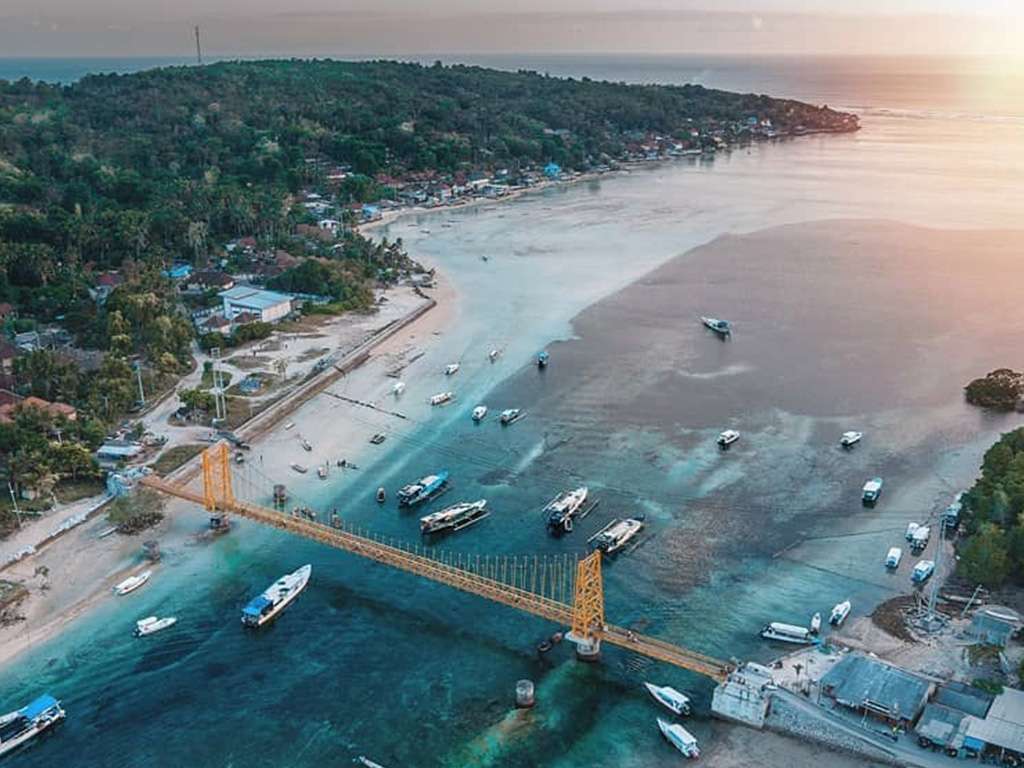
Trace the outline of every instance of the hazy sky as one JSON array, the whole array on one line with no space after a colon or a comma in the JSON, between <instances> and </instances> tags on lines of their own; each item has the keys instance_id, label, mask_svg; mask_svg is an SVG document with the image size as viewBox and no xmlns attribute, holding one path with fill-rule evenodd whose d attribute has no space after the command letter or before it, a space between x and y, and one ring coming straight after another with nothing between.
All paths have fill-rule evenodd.
<instances>
[{"instance_id":1,"label":"hazy sky","mask_svg":"<svg viewBox=\"0 0 1024 768\"><path fill-rule=\"evenodd\" d=\"M188 55L193 49L191 25L201 24L205 50L212 55L334 55L514 52L796 53L850 53L1021 54L1024 49L1024 0L513 0L160 0L0 0L0 57L41 56L149 56Z\"/></svg>"}]
</instances>

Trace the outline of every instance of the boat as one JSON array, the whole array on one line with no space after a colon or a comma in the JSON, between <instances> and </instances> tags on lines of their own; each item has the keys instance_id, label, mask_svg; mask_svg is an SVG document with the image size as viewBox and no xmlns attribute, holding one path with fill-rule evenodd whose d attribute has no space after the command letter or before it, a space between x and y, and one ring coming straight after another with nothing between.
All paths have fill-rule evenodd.
<instances>
[{"instance_id":1,"label":"boat","mask_svg":"<svg viewBox=\"0 0 1024 768\"><path fill-rule=\"evenodd\" d=\"M174 625L177 621L176 617L169 617L159 618L155 616L150 616L136 621L136 627L132 634L136 637L140 637L153 634Z\"/></svg>"},{"instance_id":2,"label":"boat","mask_svg":"<svg viewBox=\"0 0 1024 768\"><path fill-rule=\"evenodd\" d=\"M382 443L386 440L387 435L383 432L378 432L371 437L370 442L373 444L378 445Z\"/></svg>"},{"instance_id":3,"label":"boat","mask_svg":"<svg viewBox=\"0 0 1024 768\"><path fill-rule=\"evenodd\" d=\"M842 447L850 447L859 442L862 437L862 433L857 431L847 431L842 434L840 442Z\"/></svg>"},{"instance_id":4,"label":"boat","mask_svg":"<svg viewBox=\"0 0 1024 768\"><path fill-rule=\"evenodd\" d=\"M658 726L662 734L668 741L688 758L697 758L699 755L699 750L696 739L680 724L671 724L660 718L657 719Z\"/></svg>"},{"instance_id":5,"label":"boat","mask_svg":"<svg viewBox=\"0 0 1024 768\"><path fill-rule=\"evenodd\" d=\"M851 609L851 603L849 599L835 605L832 610L829 621L831 625L838 627L843 623L849 614Z\"/></svg>"},{"instance_id":6,"label":"boat","mask_svg":"<svg viewBox=\"0 0 1024 768\"><path fill-rule=\"evenodd\" d=\"M308 468L303 465L297 463L293 463L289 465L293 470L300 474L304 474L308 472Z\"/></svg>"},{"instance_id":7,"label":"boat","mask_svg":"<svg viewBox=\"0 0 1024 768\"><path fill-rule=\"evenodd\" d=\"M458 531L484 518L488 514L485 510L487 504L486 500L481 499L473 502L465 502L454 505L438 512L432 513L421 518L421 533L430 534L446 531Z\"/></svg>"},{"instance_id":8,"label":"boat","mask_svg":"<svg viewBox=\"0 0 1024 768\"><path fill-rule=\"evenodd\" d=\"M862 490L862 502L869 505L875 503L878 499L880 495L883 483L883 478L877 477L865 483Z\"/></svg>"},{"instance_id":9,"label":"boat","mask_svg":"<svg viewBox=\"0 0 1024 768\"><path fill-rule=\"evenodd\" d=\"M779 622L771 622L762 628L760 636L765 639L796 644L801 644L806 645L812 642L812 633L808 628Z\"/></svg>"},{"instance_id":10,"label":"boat","mask_svg":"<svg viewBox=\"0 0 1024 768\"><path fill-rule=\"evenodd\" d=\"M813 634L818 634L820 630L822 619L820 612L816 612L812 617L810 624L810 632Z\"/></svg>"},{"instance_id":11,"label":"boat","mask_svg":"<svg viewBox=\"0 0 1024 768\"><path fill-rule=\"evenodd\" d=\"M687 696L673 688L668 686L658 686L644 681L644 686L653 697L661 704L677 715L687 715L690 711L690 701Z\"/></svg>"},{"instance_id":12,"label":"boat","mask_svg":"<svg viewBox=\"0 0 1024 768\"><path fill-rule=\"evenodd\" d=\"M376 500L379 504L383 504L386 499L386 493L385 488L382 486L378 488L376 494Z\"/></svg>"},{"instance_id":13,"label":"boat","mask_svg":"<svg viewBox=\"0 0 1024 768\"><path fill-rule=\"evenodd\" d=\"M555 531L571 532L573 525L573 518L582 508L587 499L589 491L587 487L581 487L574 490L561 493L543 509L548 515L548 526Z\"/></svg>"},{"instance_id":14,"label":"boat","mask_svg":"<svg viewBox=\"0 0 1024 768\"><path fill-rule=\"evenodd\" d=\"M317 474L320 479L327 479L328 473L327 465L320 465L317 469Z\"/></svg>"},{"instance_id":15,"label":"boat","mask_svg":"<svg viewBox=\"0 0 1024 768\"><path fill-rule=\"evenodd\" d=\"M304 438L300 439L300 443L303 449L308 452L312 452L312 445Z\"/></svg>"},{"instance_id":16,"label":"boat","mask_svg":"<svg viewBox=\"0 0 1024 768\"><path fill-rule=\"evenodd\" d=\"M453 363L446 366L444 370L445 375L450 376L456 373L460 368L460 363Z\"/></svg>"},{"instance_id":17,"label":"boat","mask_svg":"<svg viewBox=\"0 0 1024 768\"><path fill-rule=\"evenodd\" d=\"M361 755L356 758L354 762L360 763L367 768L383 768L385 767L375 762L364 756Z\"/></svg>"},{"instance_id":18,"label":"boat","mask_svg":"<svg viewBox=\"0 0 1024 768\"><path fill-rule=\"evenodd\" d=\"M718 445L724 448L727 447L737 441L741 436L738 431L729 429L724 431L718 436L717 441Z\"/></svg>"},{"instance_id":19,"label":"boat","mask_svg":"<svg viewBox=\"0 0 1024 768\"><path fill-rule=\"evenodd\" d=\"M893 547L889 549L886 557L885 564L886 568L894 569L898 567L902 556L902 550L898 547Z\"/></svg>"},{"instance_id":20,"label":"boat","mask_svg":"<svg viewBox=\"0 0 1024 768\"><path fill-rule=\"evenodd\" d=\"M449 478L449 473L446 469L437 474L425 476L415 483L404 486L397 493L399 506L413 506L431 498L444 488Z\"/></svg>"},{"instance_id":21,"label":"boat","mask_svg":"<svg viewBox=\"0 0 1024 768\"><path fill-rule=\"evenodd\" d=\"M911 575L911 580L916 583L922 583L932 576L935 569L935 563L931 560L920 560L915 566Z\"/></svg>"},{"instance_id":22,"label":"boat","mask_svg":"<svg viewBox=\"0 0 1024 768\"><path fill-rule=\"evenodd\" d=\"M294 422L288 422L285 426L284 428L287 432L287 430L291 430L295 426Z\"/></svg>"},{"instance_id":23,"label":"boat","mask_svg":"<svg viewBox=\"0 0 1024 768\"><path fill-rule=\"evenodd\" d=\"M510 409L507 409L502 412L500 416L500 423L506 426L512 424L525 416L525 412L517 408Z\"/></svg>"},{"instance_id":24,"label":"boat","mask_svg":"<svg viewBox=\"0 0 1024 768\"><path fill-rule=\"evenodd\" d=\"M445 392L433 395L429 401L432 406L437 406L445 404L453 400L455 395L451 392Z\"/></svg>"},{"instance_id":25,"label":"boat","mask_svg":"<svg viewBox=\"0 0 1024 768\"><path fill-rule=\"evenodd\" d=\"M16 711L0 716L0 757L14 751L29 741L63 720L66 715L59 702L51 695L43 695Z\"/></svg>"},{"instance_id":26,"label":"boat","mask_svg":"<svg viewBox=\"0 0 1024 768\"><path fill-rule=\"evenodd\" d=\"M536 363L539 368L545 368L549 361L549 353L546 351L541 351L537 356Z\"/></svg>"},{"instance_id":27,"label":"boat","mask_svg":"<svg viewBox=\"0 0 1024 768\"><path fill-rule=\"evenodd\" d=\"M496 348L491 349L488 355L489 359L492 363L495 362L500 355L500 350Z\"/></svg>"},{"instance_id":28,"label":"boat","mask_svg":"<svg viewBox=\"0 0 1024 768\"><path fill-rule=\"evenodd\" d=\"M711 330L723 336L729 335L731 332L730 324L726 321L710 317L701 317L701 320L704 325Z\"/></svg>"},{"instance_id":29,"label":"boat","mask_svg":"<svg viewBox=\"0 0 1024 768\"><path fill-rule=\"evenodd\" d=\"M597 550L605 554L610 555L620 550L641 531L644 525L642 517L621 519L615 518L599 532L592 537L591 541Z\"/></svg>"},{"instance_id":30,"label":"boat","mask_svg":"<svg viewBox=\"0 0 1024 768\"><path fill-rule=\"evenodd\" d=\"M276 581L262 593L250 601L243 610L241 619L243 626L257 628L271 621L299 596L306 587L311 575L311 565L307 564L293 572L282 577Z\"/></svg>"},{"instance_id":31,"label":"boat","mask_svg":"<svg viewBox=\"0 0 1024 768\"><path fill-rule=\"evenodd\" d=\"M393 385L392 390L393 395L397 396L401 395L404 390L406 386L404 382L399 381Z\"/></svg>"},{"instance_id":32,"label":"boat","mask_svg":"<svg viewBox=\"0 0 1024 768\"><path fill-rule=\"evenodd\" d=\"M129 577L118 584L113 589L114 593L119 596L128 594L136 590L146 584L152 575L152 570L147 570L139 574Z\"/></svg>"},{"instance_id":33,"label":"boat","mask_svg":"<svg viewBox=\"0 0 1024 768\"><path fill-rule=\"evenodd\" d=\"M481 404L474 408L472 415L472 419L474 422L478 422L482 421L485 417L487 413L487 405Z\"/></svg>"}]
</instances>

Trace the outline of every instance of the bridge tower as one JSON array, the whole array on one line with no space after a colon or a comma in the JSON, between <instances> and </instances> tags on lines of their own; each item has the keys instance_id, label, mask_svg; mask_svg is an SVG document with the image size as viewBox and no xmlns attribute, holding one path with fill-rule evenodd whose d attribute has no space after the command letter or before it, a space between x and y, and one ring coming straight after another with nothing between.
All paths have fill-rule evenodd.
<instances>
[{"instance_id":1,"label":"bridge tower","mask_svg":"<svg viewBox=\"0 0 1024 768\"><path fill-rule=\"evenodd\" d=\"M595 551L577 564L572 611L572 629L567 638L576 644L578 658L587 661L597 661L600 654L600 637L596 634L605 628L603 589L600 551Z\"/></svg>"},{"instance_id":2,"label":"bridge tower","mask_svg":"<svg viewBox=\"0 0 1024 768\"><path fill-rule=\"evenodd\" d=\"M231 472L229 448L224 441L202 452L202 461L204 505L210 514L210 526L214 529L225 527L224 506L235 502L231 480Z\"/></svg>"}]
</instances>

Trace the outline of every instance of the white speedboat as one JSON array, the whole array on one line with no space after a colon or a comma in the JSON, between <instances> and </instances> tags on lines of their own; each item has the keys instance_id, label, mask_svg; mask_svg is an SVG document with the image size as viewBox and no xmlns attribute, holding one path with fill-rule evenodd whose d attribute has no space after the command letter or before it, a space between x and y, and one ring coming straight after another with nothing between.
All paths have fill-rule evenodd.
<instances>
[{"instance_id":1,"label":"white speedboat","mask_svg":"<svg viewBox=\"0 0 1024 768\"><path fill-rule=\"evenodd\" d=\"M704 325L711 330L723 336L729 335L731 332L730 324L726 321L710 317L701 317L701 320Z\"/></svg>"},{"instance_id":2,"label":"white speedboat","mask_svg":"<svg viewBox=\"0 0 1024 768\"><path fill-rule=\"evenodd\" d=\"M118 584L113 589L114 593L119 596L128 594L136 590L146 584L152 575L152 571L147 570L139 574L129 577Z\"/></svg>"},{"instance_id":3,"label":"white speedboat","mask_svg":"<svg viewBox=\"0 0 1024 768\"><path fill-rule=\"evenodd\" d=\"M499 420L502 425L509 425L517 421L525 416L525 412L517 408L510 409L507 409L502 412Z\"/></svg>"},{"instance_id":4,"label":"white speedboat","mask_svg":"<svg viewBox=\"0 0 1024 768\"><path fill-rule=\"evenodd\" d=\"M486 405L481 404L474 408L472 415L472 420L475 422L479 422L483 420L486 416L488 410Z\"/></svg>"},{"instance_id":5,"label":"white speedboat","mask_svg":"<svg viewBox=\"0 0 1024 768\"><path fill-rule=\"evenodd\" d=\"M690 701L687 696L673 688L668 686L659 686L646 682L643 684L650 694L661 704L677 715L687 715L690 711Z\"/></svg>"},{"instance_id":6,"label":"white speedboat","mask_svg":"<svg viewBox=\"0 0 1024 768\"><path fill-rule=\"evenodd\" d=\"M858 431L847 431L842 434L840 442L841 446L846 447L851 447L862 439L862 433Z\"/></svg>"},{"instance_id":7,"label":"white speedboat","mask_svg":"<svg viewBox=\"0 0 1024 768\"><path fill-rule=\"evenodd\" d=\"M53 696L43 695L16 711L0 716L0 757L14 751L43 732L65 719L65 712L58 701Z\"/></svg>"},{"instance_id":8,"label":"white speedboat","mask_svg":"<svg viewBox=\"0 0 1024 768\"><path fill-rule=\"evenodd\" d=\"M582 508L588 497L588 488L584 486L571 491L567 491L560 494L545 507L544 512L548 513L548 525L555 532L570 532L573 527L573 518Z\"/></svg>"},{"instance_id":9,"label":"white speedboat","mask_svg":"<svg viewBox=\"0 0 1024 768\"><path fill-rule=\"evenodd\" d=\"M446 366L444 370L445 375L450 376L456 373L460 368L460 363L453 363Z\"/></svg>"},{"instance_id":10,"label":"white speedboat","mask_svg":"<svg viewBox=\"0 0 1024 768\"><path fill-rule=\"evenodd\" d=\"M250 601L243 610L241 620L245 627L259 627L271 621L285 609L290 603L296 599L307 586L311 573L311 565L307 564L293 572L282 577L275 582L262 593Z\"/></svg>"},{"instance_id":11,"label":"white speedboat","mask_svg":"<svg viewBox=\"0 0 1024 768\"><path fill-rule=\"evenodd\" d=\"M396 397L402 394L406 386L404 382L399 381L394 384L392 388L392 392Z\"/></svg>"},{"instance_id":12,"label":"white speedboat","mask_svg":"<svg viewBox=\"0 0 1024 768\"><path fill-rule=\"evenodd\" d=\"M722 448L727 447L739 440L741 435L738 431L729 429L722 432L717 438L717 442Z\"/></svg>"},{"instance_id":13,"label":"white speedboat","mask_svg":"<svg viewBox=\"0 0 1024 768\"><path fill-rule=\"evenodd\" d=\"M385 767L375 762L364 756L360 755L354 761L368 768L383 768Z\"/></svg>"},{"instance_id":14,"label":"white speedboat","mask_svg":"<svg viewBox=\"0 0 1024 768\"><path fill-rule=\"evenodd\" d=\"M321 465L317 467L317 473L319 478L323 480L327 479L328 475L328 470L326 465Z\"/></svg>"},{"instance_id":15,"label":"white speedboat","mask_svg":"<svg viewBox=\"0 0 1024 768\"><path fill-rule=\"evenodd\" d=\"M489 355L488 354L489 359L492 363L496 361L500 355L500 351L497 348L490 350Z\"/></svg>"},{"instance_id":16,"label":"white speedboat","mask_svg":"<svg viewBox=\"0 0 1024 768\"><path fill-rule=\"evenodd\" d=\"M822 621L822 617L820 612L816 612L812 617L810 624L810 630L812 634L819 634Z\"/></svg>"},{"instance_id":17,"label":"white speedboat","mask_svg":"<svg viewBox=\"0 0 1024 768\"><path fill-rule=\"evenodd\" d=\"M916 583L921 583L927 580L934 573L935 567L934 561L930 560L920 560L915 566L911 575L911 580Z\"/></svg>"},{"instance_id":18,"label":"white speedboat","mask_svg":"<svg viewBox=\"0 0 1024 768\"><path fill-rule=\"evenodd\" d=\"M829 621L832 626L840 626L845 620L849 614L851 609L851 603L849 599L835 605L832 610Z\"/></svg>"},{"instance_id":19,"label":"white speedboat","mask_svg":"<svg viewBox=\"0 0 1024 768\"><path fill-rule=\"evenodd\" d=\"M429 401L432 406L437 406L445 404L453 400L455 395L451 392L445 392L439 393L431 397Z\"/></svg>"},{"instance_id":20,"label":"white speedboat","mask_svg":"<svg viewBox=\"0 0 1024 768\"><path fill-rule=\"evenodd\" d=\"M699 755L699 750L696 739L682 726L678 724L671 724L661 718L657 718L657 723L660 730L663 735L668 741L688 758L697 758Z\"/></svg>"},{"instance_id":21,"label":"white speedboat","mask_svg":"<svg viewBox=\"0 0 1024 768\"><path fill-rule=\"evenodd\" d=\"M174 625L177 621L176 617L169 617L159 618L155 616L150 616L136 621L136 627L133 633L135 637L140 637L153 634Z\"/></svg>"},{"instance_id":22,"label":"white speedboat","mask_svg":"<svg viewBox=\"0 0 1024 768\"><path fill-rule=\"evenodd\" d=\"M424 516L421 520L421 533L430 534L446 531L457 531L469 526L487 516L485 509L487 504L486 500L481 499L473 502L466 502L457 504L440 511Z\"/></svg>"},{"instance_id":23,"label":"white speedboat","mask_svg":"<svg viewBox=\"0 0 1024 768\"><path fill-rule=\"evenodd\" d=\"M644 525L642 517L622 519L614 519L590 539L596 549L607 555L614 554L620 550L641 531Z\"/></svg>"}]
</instances>

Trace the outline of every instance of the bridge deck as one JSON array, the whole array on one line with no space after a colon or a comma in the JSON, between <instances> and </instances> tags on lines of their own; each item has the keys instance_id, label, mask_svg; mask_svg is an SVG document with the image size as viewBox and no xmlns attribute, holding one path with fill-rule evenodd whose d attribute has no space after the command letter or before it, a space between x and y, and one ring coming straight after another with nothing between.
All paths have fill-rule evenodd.
<instances>
[{"instance_id":1,"label":"bridge deck","mask_svg":"<svg viewBox=\"0 0 1024 768\"><path fill-rule=\"evenodd\" d=\"M343 550L452 587L566 626L571 626L573 615L572 606L550 597L479 574L456 565L441 561L352 532L246 502L235 500L217 505L224 510L259 523L282 529ZM724 679L732 669L729 664L652 637L632 632L624 628L606 624L594 634L605 642L717 679ZM202 493L154 476L148 476L141 483L161 492L204 505L207 500Z\"/></svg>"}]
</instances>

